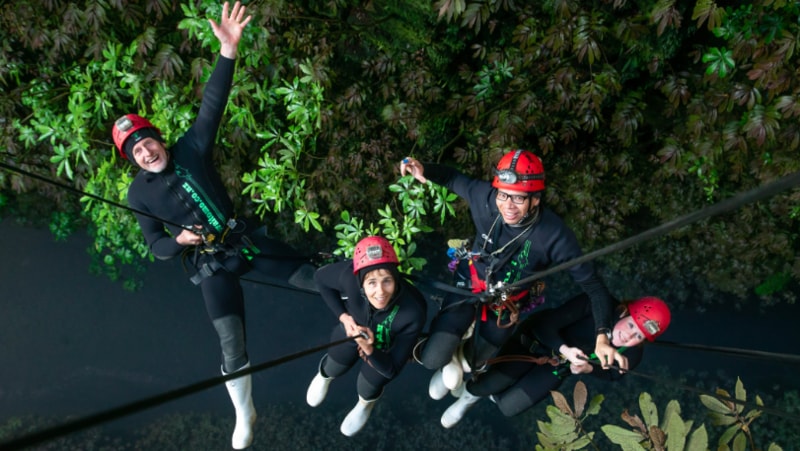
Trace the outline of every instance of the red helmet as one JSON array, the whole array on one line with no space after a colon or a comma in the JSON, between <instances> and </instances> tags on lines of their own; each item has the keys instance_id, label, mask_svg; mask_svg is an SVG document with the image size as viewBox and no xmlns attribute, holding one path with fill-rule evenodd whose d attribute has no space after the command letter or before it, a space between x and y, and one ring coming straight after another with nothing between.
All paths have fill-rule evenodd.
<instances>
[{"instance_id":1,"label":"red helmet","mask_svg":"<svg viewBox=\"0 0 800 451\"><path fill-rule=\"evenodd\" d=\"M157 134L160 139L160 130L153 125L150 121L136 114L127 114L116 120L112 129L112 136L114 143L120 154L124 159L129 159L124 150L125 141L135 132L142 129L153 129Z\"/></svg>"},{"instance_id":2,"label":"red helmet","mask_svg":"<svg viewBox=\"0 0 800 451\"><path fill-rule=\"evenodd\" d=\"M544 168L540 158L535 155L531 152L526 150L513 150L501 158L494 172L495 176L493 181L492 186L498 189L506 189L514 191L533 192L541 191L545 189L544 181L545 177Z\"/></svg>"},{"instance_id":3,"label":"red helmet","mask_svg":"<svg viewBox=\"0 0 800 451\"><path fill-rule=\"evenodd\" d=\"M667 329L671 320L671 313L668 307L664 301L656 297L644 297L628 304L627 308L631 316L641 331L649 341L652 341Z\"/></svg>"},{"instance_id":4,"label":"red helmet","mask_svg":"<svg viewBox=\"0 0 800 451\"><path fill-rule=\"evenodd\" d=\"M386 238L375 236L371 236L363 239L358 242L355 247L353 259L354 274L358 274L360 270L372 266L385 263L399 264L397 256L390 242Z\"/></svg>"}]
</instances>

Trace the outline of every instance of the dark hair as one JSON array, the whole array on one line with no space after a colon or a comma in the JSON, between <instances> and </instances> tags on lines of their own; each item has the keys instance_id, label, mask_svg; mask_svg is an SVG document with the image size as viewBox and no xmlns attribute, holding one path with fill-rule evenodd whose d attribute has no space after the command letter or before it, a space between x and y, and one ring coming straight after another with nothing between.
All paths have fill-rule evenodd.
<instances>
[{"instance_id":1,"label":"dark hair","mask_svg":"<svg viewBox=\"0 0 800 451\"><path fill-rule=\"evenodd\" d=\"M358 275L359 285L363 286L364 279L369 272L381 269L386 269L394 280L395 284L399 284L400 280L399 270L396 264L392 263L382 263L375 265L370 266L360 269Z\"/></svg>"}]
</instances>

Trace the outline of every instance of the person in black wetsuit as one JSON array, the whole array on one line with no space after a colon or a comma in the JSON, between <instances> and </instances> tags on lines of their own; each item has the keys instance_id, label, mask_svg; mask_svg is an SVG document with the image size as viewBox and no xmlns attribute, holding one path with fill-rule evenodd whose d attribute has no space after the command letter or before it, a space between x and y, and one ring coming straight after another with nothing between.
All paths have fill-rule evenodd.
<instances>
[{"instance_id":1,"label":"person in black wetsuit","mask_svg":"<svg viewBox=\"0 0 800 451\"><path fill-rule=\"evenodd\" d=\"M233 78L238 45L244 28L252 18L246 14L246 8L237 1L231 9L225 1L219 23L209 19L210 26L221 45L220 55L213 72L204 89L202 101L194 125L168 150L159 130L145 118L135 114L127 114L116 121L111 135L121 156L141 168L128 190L128 202L137 212L137 218L151 252L157 259L168 259L184 254L190 259L198 271L191 280L201 288L207 312L219 336L222 353L222 373L227 374L250 366L245 343L245 316L243 295L238 276L249 270L253 255L259 252L258 247L246 238L249 226L235 217L232 203L213 164L212 155L216 136L227 102ZM247 375L225 383L235 409L236 423L231 441L233 449L244 449L252 443L256 413L252 400L251 376Z\"/></svg>"},{"instance_id":2,"label":"person in black wetsuit","mask_svg":"<svg viewBox=\"0 0 800 451\"><path fill-rule=\"evenodd\" d=\"M360 358L365 362L361 365L357 381L358 402L345 418L340 429L345 436L352 436L361 430L368 420L375 402L381 395L385 386L398 375L410 357L417 339L425 324L427 311L425 298L417 289L400 276L398 269L398 259L392 246L385 238L373 236L362 239L355 247L353 261L344 261L330 264L317 270L314 279L324 301L340 322L331 333L331 342L366 334L367 338L356 338L352 341L332 347L321 360L318 371L307 389L307 403L314 408L325 400L331 380L347 372Z\"/></svg>"},{"instance_id":3,"label":"person in black wetsuit","mask_svg":"<svg viewBox=\"0 0 800 451\"><path fill-rule=\"evenodd\" d=\"M569 300L559 307L538 312L522 322L514 334L498 353L498 358L530 357L539 358L539 362L518 360L494 362L477 380L466 382L463 395L442 414L441 424L448 429L458 423L469 408L483 397L490 396L504 415L509 417L522 413L548 396L552 390L557 390L567 377L573 374L588 374L603 379L613 381L624 376L625 372L596 370L589 361L597 363L596 355L590 354L595 342L591 327L593 322L590 300L584 293ZM671 322L671 313L665 302L655 297L643 297L632 302L619 305L620 318L613 327L611 344L628 358L628 369L635 369L642 360L643 348L640 344L645 340L652 341L665 332Z\"/></svg>"},{"instance_id":4,"label":"person in black wetsuit","mask_svg":"<svg viewBox=\"0 0 800 451\"><path fill-rule=\"evenodd\" d=\"M423 184L429 180L454 192L468 202L476 232L471 251L462 251L465 256L456 269L473 293L502 292L502 286L513 284L549 267L572 260L583 254L574 234L555 213L543 206L542 194L545 188L544 168L540 159L528 150L513 150L504 155L498 163L493 182L472 179L447 166L435 164L424 164L413 158L405 158L400 165L401 175L410 174ZM488 304L479 305L449 293L433 321L427 341L420 344L419 361L428 369L436 370L429 385L429 395L435 399L441 399L451 390L457 390L463 382L464 373L482 365L508 338L519 314L528 311L543 301L536 283L532 282ZM590 297L595 320L596 344L595 351L606 369L613 360L622 367L626 366L625 358L610 345L606 334L611 325L612 305L610 294L591 263L587 262L569 268L570 275ZM462 347L462 339L474 322L476 336Z\"/></svg>"}]
</instances>

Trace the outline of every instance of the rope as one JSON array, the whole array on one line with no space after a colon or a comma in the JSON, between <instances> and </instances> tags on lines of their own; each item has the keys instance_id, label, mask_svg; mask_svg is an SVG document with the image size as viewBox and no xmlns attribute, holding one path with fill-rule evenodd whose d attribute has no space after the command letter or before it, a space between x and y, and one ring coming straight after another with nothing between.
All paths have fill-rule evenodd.
<instances>
[{"instance_id":1,"label":"rope","mask_svg":"<svg viewBox=\"0 0 800 451\"><path fill-rule=\"evenodd\" d=\"M85 196L121 209L153 219L162 223L175 226L185 230L194 232L198 231L194 227L186 225L182 225L162 218L145 211L139 210L81 190L59 182L4 163L0 161L0 167L19 174L30 177L48 184L50 184L80 196ZM270 259L291 260L311 260L313 256L309 255L285 255L266 253L263 252L253 257L256 258ZM252 280L241 279L251 282L256 282ZM302 291L309 292L307 289ZM285 286L282 288L291 288ZM296 289L295 287L290 287Z\"/></svg>"},{"instance_id":2,"label":"rope","mask_svg":"<svg viewBox=\"0 0 800 451\"><path fill-rule=\"evenodd\" d=\"M691 386L675 382L671 380L631 370L623 370L619 367L613 364L608 364L608 368L636 376L648 379L692 392L707 395L725 401L762 411L769 414L795 421L800 422L800 415L796 415L782 410L758 405L755 402L735 399L728 396ZM599 361L587 360L591 364L600 367Z\"/></svg>"},{"instance_id":3,"label":"rope","mask_svg":"<svg viewBox=\"0 0 800 451\"><path fill-rule=\"evenodd\" d=\"M0 449L7 451L18 450L33 446L63 436L126 416L199 392L231 380L270 368L358 338L363 338L363 334L333 342L253 366L225 375L204 380L190 385L94 414L20 437L0 444Z\"/></svg>"},{"instance_id":4,"label":"rope","mask_svg":"<svg viewBox=\"0 0 800 451\"><path fill-rule=\"evenodd\" d=\"M81 196L86 196L98 201L111 205L118 208L144 216L161 222L167 224L175 226L185 230L196 231L193 227L179 224L160 218L147 212L136 209L84 191L78 189L70 186L27 171L4 163L0 161L0 167L19 174L27 176L58 187Z\"/></svg>"},{"instance_id":5,"label":"rope","mask_svg":"<svg viewBox=\"0 0 800 451\"><path fill-rule=\"evenodd\" d=\"M319 295L319 292L308 289L303 288L294 286L290 284L283 284L263 281L244 277L240 277L241 281L247 282L259 285L266 286L274 287L307 293L308 294Z\"/></svg>"},{"instance_id":6,"label":"rope","mask_svg":"<svg viewBox=\"0 0 800 451\"><path fill-rule=\"evenodd\" d=\"M611 253L629 248L646 240L660 236L682 227L710 217L731 211L743 205L766 199L786 190L800 185L800 170L764 185L739 194L734 197L720 202L711 206L700 209L629 238L614 244L534 274L526 278L506 286L508 288L528 284L544 277Z\"/></svg>"},{"instance_id":7,"label":"rope","mask_svg":"<svg viewBox=\"0 0 800 451\"><path fill-rule=\"evenodd\" d=\"M651 343L653 345L676 348L714 352L727 355L731 355L755 359L775 361L797 365L800 365L800 356L796 355L769 352L726 347L721 347L693 344L678 343L658 340Z\"/></svg>"}]
</instances>

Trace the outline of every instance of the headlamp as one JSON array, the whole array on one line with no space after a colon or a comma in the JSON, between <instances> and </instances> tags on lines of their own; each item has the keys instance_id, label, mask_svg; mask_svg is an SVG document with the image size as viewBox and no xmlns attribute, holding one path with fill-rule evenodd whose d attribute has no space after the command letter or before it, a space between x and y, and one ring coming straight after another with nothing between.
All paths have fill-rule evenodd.
<instances>
[{"instance_id":1,"label":"headlamp","mask_svg":"<svg viewBox=\"0 0 800 451\"><path fill-rule=\"evenodd\" d=\"M500 182L506 184L515 184L519 178L518 175L515 171L508 169L501 170L495 170L495 174Z\"/></svg>"},{"instance_id":2,"label":"headlamp","mask_svg":"<svg viewBox=\"0 0 800 451\"><path fill-rule=\"evenodd\" d=\"M643 322L643 326L650 335L653 336L657 335L660 331L659 323L653 320L646 320Z\"/></svg>"},{"instance_id":3,"label":"headlamp","mask_svg":"<svg viewBox=\"0 0 800 451\"><path fill-rule=\"evenodd\" d=\"M115 125L119 131L124 132L125 132L134 126L131 120L126 116L123 116L116 120Z\"/></svg>"},{"instance_id":4,"label":"headlamp","mask_svg":"<svg viewBox=\"0 0 800 451\"><path fill-rule=\"evenodd\" d=\"M376 245L367 247L366 251L366 255L369 261L370 260L375 260L381 258L383 254L381 246Z\"/></svg>"}]
</instances>

